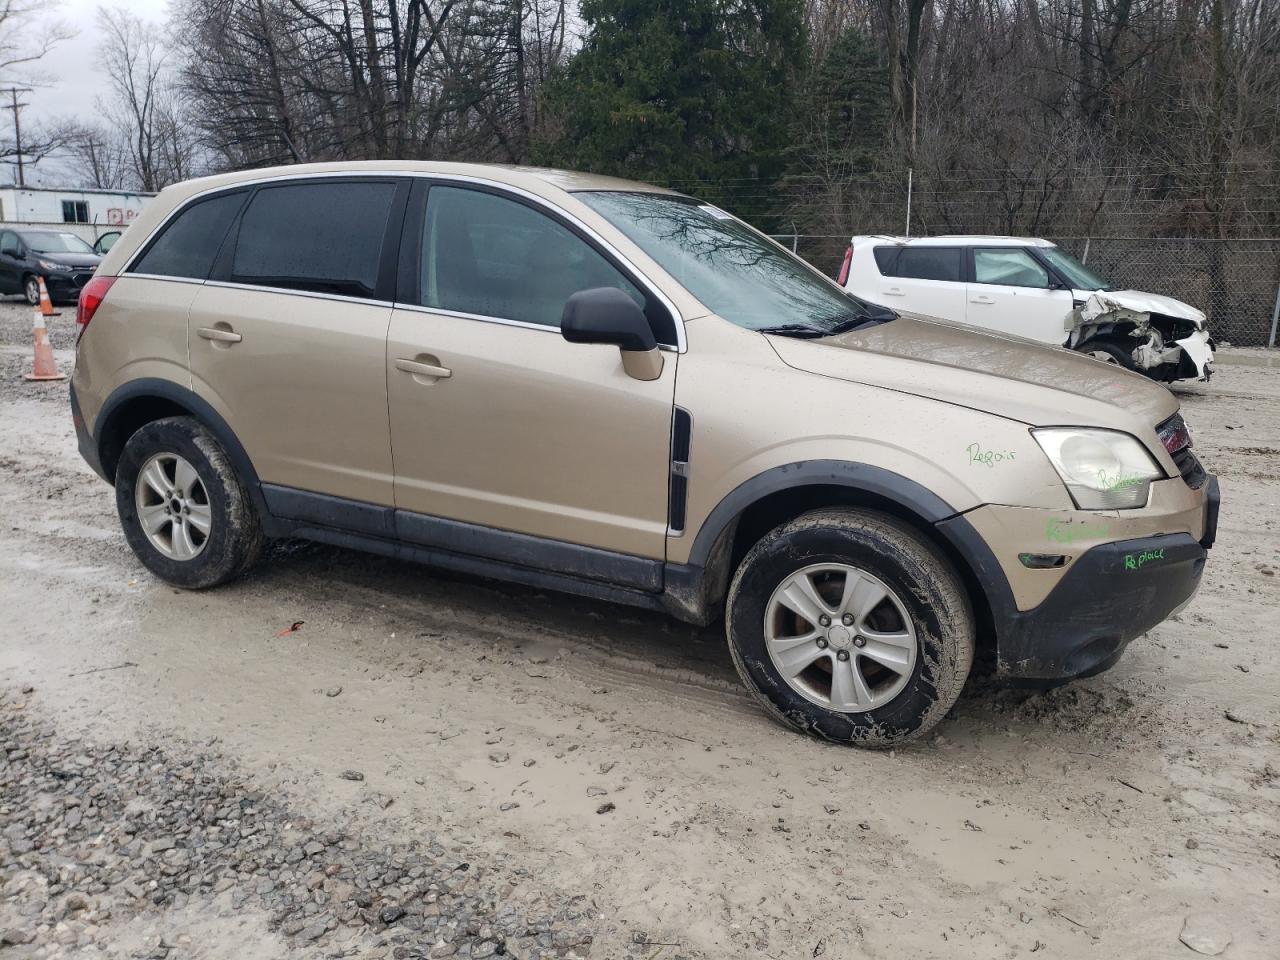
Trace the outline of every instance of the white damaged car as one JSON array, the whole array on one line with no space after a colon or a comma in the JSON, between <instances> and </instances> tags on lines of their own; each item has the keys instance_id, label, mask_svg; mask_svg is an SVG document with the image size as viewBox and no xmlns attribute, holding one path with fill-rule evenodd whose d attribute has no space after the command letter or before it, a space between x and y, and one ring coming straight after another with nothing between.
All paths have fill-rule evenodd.
<instances>
[{"instance_id":1,"label":"white damaged car","mask_svg":"<svg viewBox=\"0 0 1280 960\"><path fill-rule=\"evenodd\" d=\"M902 311L1070 348L1166 382L1183 379L1207 380L1211 374L1215 347L1202 311L1169 297L1132 290L1113 291L1106 281L1060 248L1043 239L984 236L944 236L907 239L887 236L854 236L841 269L838 281L855 296Z\"/></svg>"}]
</instances>

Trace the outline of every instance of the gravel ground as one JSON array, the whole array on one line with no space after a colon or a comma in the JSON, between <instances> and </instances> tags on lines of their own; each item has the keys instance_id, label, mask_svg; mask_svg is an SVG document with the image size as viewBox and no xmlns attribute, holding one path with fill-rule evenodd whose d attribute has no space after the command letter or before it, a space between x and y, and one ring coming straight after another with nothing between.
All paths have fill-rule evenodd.
<instances>
[{"instance_id":1,"label":"gravel ground","mask_svg":"<svg viewBox=\"0 0 1280 960\"><path fill-rule=\"evenodd\" d=\"M68 956L233 958L534 955L671 960L676 957L1177 957L1222 950L1227 959L1280 957L1280 657L1274 644L1280 611L1280 357L1258 350L1224 350L1215 381L1176 388L1204 461L1221 476L1225 506L1202 592L1185 612L1138 641L1109 673L1050 692L1002 690L975 682L929 742L881 755L808 741L767 721L739 687L718 629L696 630L657 615L450 574L327 547L282 542L245 578L215 592L181 593L151 578L126 549L109 489L77 458L63 384L27 384L31 318L25 307L0 305L0 893L0 959ZM60 364L70 370L74 327L68 311L50 325Z\"/></svg>"}]
</instances>

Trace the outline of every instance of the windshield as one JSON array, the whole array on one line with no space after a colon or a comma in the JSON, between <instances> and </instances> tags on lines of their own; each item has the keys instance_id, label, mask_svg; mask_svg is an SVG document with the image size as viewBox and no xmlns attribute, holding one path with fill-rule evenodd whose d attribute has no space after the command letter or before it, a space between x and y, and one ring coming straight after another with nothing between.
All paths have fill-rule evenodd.
<instances>
[{"instance_id":1,"label":"windshield","mask_svg":"<svg viewBox=\"0 0 1280 960\"><path fill-rule=\"evenodd\" d=\"M1069 254L1055 246L1038 247L1040 253L1061 273L1072 288L1092 291L1109 290L1110 283L1089 269Z\"/></svg>"},{"instance_id":2,"label":"windshield","mask_svg":"<svg viewBox=\"0 0 1280 960\"><path fill-rule=\"evenodd\" d=\"M584 192L576 195L625 234L708 308L728 321L747 329L812 337L830 335L862 324L893 319L895 314L859 301L751 228L718 209L683 197L625 192Z\"/></svg>"},{"instance_id":3,"label":"windshield","mask_svg":"<svg viewBox=\"0 0 1280 960\"><path fill-rule=\"evenodd\" d=\"M25 241L32 250L39 253L94 253L92 247L86 242L74 234L59 232L28 232L23 234Z\"/></svg>"}]
</instances>

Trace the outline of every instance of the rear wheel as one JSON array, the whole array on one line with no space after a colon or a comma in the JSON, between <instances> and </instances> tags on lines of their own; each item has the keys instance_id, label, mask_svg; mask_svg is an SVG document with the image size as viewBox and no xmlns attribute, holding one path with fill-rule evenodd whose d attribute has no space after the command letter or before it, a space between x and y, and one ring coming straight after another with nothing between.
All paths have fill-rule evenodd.
<instances>
[{"instance_id":1,"label":"rear wheel","mask_svg":"<svg viewBox=\"0 0 1280 960\"><path fill-rule=\"evenodd\" d=\"M142 427L128 440L118 464L115 478L117 506L126 539L143 564L160 578L179 586L195 589L216 586L237 576L259 557L264 540L254 507L221 445L205 427L189 416L160 419Z\"/></svg>"},{"instance_id":2,"label":"rear wheel","mask_svg":"<svg viewBox=\"0 0 1280 960\"><path fill-rule=\"evenodd\" d=\"M746 555L730 587L726 617L729 645L740 676L772 716L786 724L825 739L867 747L886 748L921 735L940 722L959 696L975 653L973 615L957 573L935 547L908 526L886 515L848 510L822 510L806 514L770 532Z\"/></svg>"}]
</instances>

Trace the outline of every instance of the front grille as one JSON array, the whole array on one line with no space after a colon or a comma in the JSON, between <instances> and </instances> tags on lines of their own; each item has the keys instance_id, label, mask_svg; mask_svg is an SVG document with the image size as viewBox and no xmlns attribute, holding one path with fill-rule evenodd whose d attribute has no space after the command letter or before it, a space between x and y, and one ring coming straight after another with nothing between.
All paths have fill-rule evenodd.
<instances>
[{"instance_id":1,"label":"front grille","mask_svg":"<svg viewBox=\"0 0 1280 960\"><path fill-rule=\"evenodd\" d=\"M1158 436L1175 463L1185 483L1192 489L1198 489L1206 482L1207 473L1191 449L1193 442L1185 422L1180 414L1176 414L1157 428Z\"/></svg>"},{"instance_id":2,"label":"front grille","mask_svg":"<svg viewBox=\"0 0 1280 960\"><path fill-rule=\"evenodd\" d=\"M90 271L83 273L77 273L72 276L72 280L77 287L82 287L90 280L93 275Z\"/></svg>"}]
</instances>

